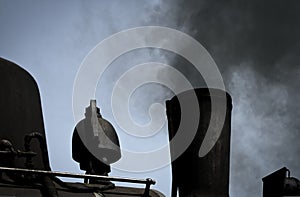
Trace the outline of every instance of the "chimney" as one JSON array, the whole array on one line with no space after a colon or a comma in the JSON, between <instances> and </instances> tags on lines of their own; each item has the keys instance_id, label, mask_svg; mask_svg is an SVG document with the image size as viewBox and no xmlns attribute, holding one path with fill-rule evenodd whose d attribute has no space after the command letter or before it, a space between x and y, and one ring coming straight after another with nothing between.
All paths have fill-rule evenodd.
<instances>
[{"instance_id":1,"label":"chimney","mask_svg":"<svg viewBox=\"0 0 300 197\"><path fill-rule=\"evenodd\" d=\"M230 95L222 90L203 88L199 88L181 93L175 96L170 100L166 101L171 158L172 160L172 197L177 196L177 192L180 197L198 196L213 197L229 197L229 169L230 147L231 116L232 102ZM181 150L186 142L181 142L189 139L191 135L192 137L185 150ZM175 140L177 135L181 135L180 139Z\"/></svg>"}]
</instances>

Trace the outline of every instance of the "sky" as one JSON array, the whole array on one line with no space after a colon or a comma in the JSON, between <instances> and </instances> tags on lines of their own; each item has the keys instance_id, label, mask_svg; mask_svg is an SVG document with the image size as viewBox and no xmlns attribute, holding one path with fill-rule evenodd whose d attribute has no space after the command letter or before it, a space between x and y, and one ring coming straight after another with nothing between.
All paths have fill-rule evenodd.
<instances>
[{"instance_id":1,"label":"sky","mask_svg":"<svg viewBox=\"0 0 300 197\"><path fill-rule=\"evenodd\" d=\"M291 170L291 175L300 178L299 159L300 122L298 120L300 108L299 102L300 98L299 88L300 60L299 54L300 44L300 1L294 0L212 1L196 0L186 1L180 0L126 1L39 1L35 0L21 1L10 1L0 0L0 56L18 64L31 73L37 82L40 90L50 161L53 170L73 172L80 172L78 165L71 159L71 137L75 125L72 107L72 96L74 83L81 64L88 53L100 42L113 34L126 29L147 25L169 27L187 33L203 45L211 55L218 66L227 90L233 99L230 170L230 196L245 197L261 196L262 188L261 178L284 166ZM114 124L109 97L115 84L123 72L138 64L154 61L172 65L186 75L195 86L200 85L199 77L182 58L162 50L148 49L140 49L125 54L116 59L105 72L104 76L98 83L96 97L103 116ZM154 102L162 103L173 95L169 88L156 85L146 85L133 93L129 106L134 119L141 124L149 122L148 107ZM126 133L118 132L122 148L134 151L147 151L165 145L167 139L166 124L159 133L147 138L131 137ZM113 167L111 175L143 178L150 177L157 180L157 184L153 187L170 196L170 167L166 166L149 172L134 172L118 170ZM158 78L169 76L167 72L157 72ZM118 125L114 125L117 131L121 130Z\"/></svg>"}]
</instances>

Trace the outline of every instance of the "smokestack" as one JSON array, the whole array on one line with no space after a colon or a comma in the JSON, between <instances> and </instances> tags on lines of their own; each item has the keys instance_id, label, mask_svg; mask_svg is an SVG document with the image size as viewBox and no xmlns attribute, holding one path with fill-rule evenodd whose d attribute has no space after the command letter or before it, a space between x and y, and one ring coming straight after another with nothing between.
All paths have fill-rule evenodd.
<instances>
[{"instance_id":1,"label":"smokestack","mask_svg":"<svg viewBox=\"0 0 300 197\"><path fill-rule=\"evenodd\" d=\"M231 116L232 102L230 95L224 91L215 89L199 88L181 93L175 96L170 100L166 101L171 158L172 160L172 197L177 196L177 191L181 197L195 196L216 197L229 197L229 169L230 147ZM191 119L195 118L194 111L198 112L194 135L186 150L178 156L182 142L175 141L175 143L171 143L178 132L184 132L182 140L189 137L188 135L193 135L192 126L184 127L180 126L185 119ZM200 154L199 150L204 141L211 145L207 154ZM181 103L192 103L193 95L198 102L196 106L187 105ZM219 138L216 130L219 128L221 132ZM222 115L224 118L224 125L222 122ZM220 110L226 106L225 110ZM212 108L213 104L216 107ZM212 129L208 130L209 126ZM214 134L210 133L212 130Z\"/></svg>"}]
</instances>

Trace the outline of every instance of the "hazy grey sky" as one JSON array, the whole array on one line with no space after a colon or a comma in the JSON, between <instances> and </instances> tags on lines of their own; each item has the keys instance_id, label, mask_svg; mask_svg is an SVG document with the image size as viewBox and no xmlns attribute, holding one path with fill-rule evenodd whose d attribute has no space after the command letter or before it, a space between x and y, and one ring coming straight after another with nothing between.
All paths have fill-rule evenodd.
<instances>
[{"instance_id":1,"label":"hazy grey sky","mask_svg":"<svg viewBox=\"0 0 300 197\"><path fill-rule=\"evenodd\" d=\"M181 0L171 1L162 0L148 1L74 1L7 1L1 0L0 5L0 56L19 64L33 75L40 88L42 104L51 164L53 170L79 172L78 166L71 158L71 138L74 127L72 108L72 91L76 74L83 59L94 46L107 37L122 30L143 25L159 25L174 28L189 34L198 40L210 53L218 65L224 79L226 87L233 97L233 105L230 184L230 196L245 197L261 196L262 183L260 178L286 165L295 177L300 178L299 159L300 145L300 124L298 120L300 108L299 78L300 70L299 52L300 46L300 3L296 0L281 1L277 0L227 1L185 1ZM154 60L165 63L171 63L185 74L197 85L198 78L188 64L170 54L157 50L141 50L121 57L114 62L99 87L96 95L104 116L108 119L112 118L106 95L111 91L112 85L125 69L137 64ZM134 99L141 107L131 109L134 114L142 114L137 116L141 122L147 121L147 106L152 102L162 102L172 94L166 88L154 85L145 91L157 92L142 103L138 98L146 99L143 92L136 92ZM170 168L165 168L146 173L122 172L114 169L112 174L118 176L151 177L159 181L155 187L169 196ZM129 149L139 150L141 144L145 144L144 149L153 148L153 143L159 147L165 143L154 138L147 139L124 138L125 134L120 134L121 145ZM166 132L159 133L162 140L167 138Z\"/></svg>"}]
</instances>

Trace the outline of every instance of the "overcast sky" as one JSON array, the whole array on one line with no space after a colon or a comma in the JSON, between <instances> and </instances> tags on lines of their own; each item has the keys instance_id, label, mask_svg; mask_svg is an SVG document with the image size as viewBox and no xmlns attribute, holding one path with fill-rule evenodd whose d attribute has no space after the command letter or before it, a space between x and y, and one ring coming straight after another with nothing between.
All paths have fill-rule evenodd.
<instances>
[{"instance_id":1,"label":"overcast sky","mask_svg":"<svg viewBox=\"0 0 300 197\"><path fill-rule=\"evenodd\" d=\"M150 1L76 1L9 1L1 0L0 5L0 56L19 64L33 75L37 82L40 90L46 132L51 165L54 170L74 172L79 172L78 166L71 158L71 137L75 124L72 112L72 94L75 77L84 58L99 42L111 35L125 29L146 25L167 26L184 32L196 38L209 52L217 64L222 75L227 89L233 98L233 102L230 185L230 195L234 197L244 196L246 197L261 196L262 186L261 178L286 165L291 171L291 175L300 178L300 142L299 102L300 62L300 1L296 0L281 1L277 0L225 1L185 1L181 0L171 1L158 0ZM113 122L108 99L113 84L124 71L134 65L151 61L173 64L186 75L193 83L197 84L198 76L185 64L178 64L180 60L164 51L141 49L119 58L113 63L97 89L96 97L104 117ZM153 102L162 102L173 94L167 88L155 85L135 93L132 103L137 103L141 107L131 109L134 117L142 123L148 121L147 107ZM120 134L121 145L128 149L135 150L156 148L165 144L167 137L165 128L153 138L126 138L126 134ZM146 173L122 172L113 168L112 175L131 177L151 177L157 180L156 188L169 196L170 171L169 166Z\"/></svg>"}]
</instances>

